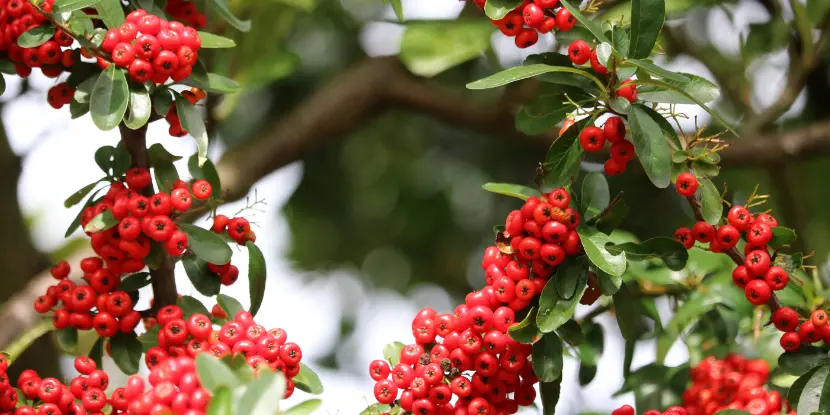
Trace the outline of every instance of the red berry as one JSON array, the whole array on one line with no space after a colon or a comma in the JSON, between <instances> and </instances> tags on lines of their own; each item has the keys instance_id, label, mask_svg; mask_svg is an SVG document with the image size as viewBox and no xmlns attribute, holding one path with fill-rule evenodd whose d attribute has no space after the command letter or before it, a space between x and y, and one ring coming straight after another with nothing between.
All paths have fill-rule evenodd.
<instances>
[{"instance_id":1,"label":"red berry","mask_svg":"<svg viewBox=\"0 0 830 415\"><path fill-rule=\"evenodd\" d=\"M722 249L727 250L733 248L738 242L740 238L740 234L738 230L731 225L725 225L718 228L716 235L718 241Z\"/></svg>"},{"instance_id":2,"label":"red berry","mask_svg":"<svg viewBox=\"0 0 830 415\"><path fill-rule=\"evenodd\" d=\"M570 59L574 64L579 65L585 64L590 59L591 55L591 51L590 47L586 41L582 40L576 40L569 45L568 51L568 55Z\"/></svg>"},{"instance_id":3,"label":"red berry","mask_svg":"<svg viewBox=\"0 0 830 415\"><path fill-rule=\"evenodd\" d=\"M174 52L167 50L162 50L153 60L152 66L155 73L166 75L171 75L179 69L179 59Z\"/></svg>"},{"instance_id":4,"label":"red berry","mask_svg":"<svg viewBox=\"0 0 830 415\"><path fill-rule=\"evenodd\" d=\"M174 230L167 241L165 246L167 251L171 256L176 257L184 253L188 246L188 239L187 235L183 232L179 230Z\"/></svg>"},{"instance_id":5,"label":"red berry","mask_svg":"<svg viewBox=\"0 0 830 415\"><path fill-rule=\"evenodd\" d=\"M244 218L235 218L230 220L227 226L228 228L228 235L233 239L237 241L243 240L247 234L250 230L250 223Z\"/></svg>"},{"instance_id":6,"label":"red berry","mask_svg":"<svg viewBox=\"0 0 830 415\"><path fill-rule=\"evenodd\" d=\"M750 223L752 218L748 210L742 206L733 206L729 211L727 217L729 223L740 231L742 232L746 231Z\"/></svg>"},{"instance_id":7,"label":"red berry","mask_svg":"<svg viewBox=\"0 0 830 415\"><path fill-rule=\"evenodd\" d=\"M772 314L771 320L776 328L786 332L795 330L798 324L799 315L791 308L787 307L781 307Z\"/></svg>"},{"instance_id":8,"label":"red berry","mask_svg":"<svg viewBox=\"0 0 830 415\"><path fill-rule=\"evenodd\" d=\"M764 280L752 280L745 286L745 294L747 299L754 305L761 305L767 303L771 296L772 292L769 285Z\"/></svg>"},{"instance_id":9,"label":"red berry","mask_svg":"<svg viewBox=\"0 0 830 415\"><path fill-rule=\"evenodd\" d=\"M126 43L122 41L122 43L117 44L113 50L112 57L112 61L117 65L123 67L128 67L132 63L135 58L135 50L132 44Z\"/></svg>"},{"instance_id":10,"label":"red berry","mask_svg":"<svg viewBox=\"0 0 830 415\"><path fill-rule=\"evenodd\" d=\"M599 62L595 51L592 51L590 59L590 63L592 68L595 72L599 74L603 74L603 75L608 73L608 69Z\"/></svg>"},{"instance_id":11,"label":"red berry","mask_svg":"<svg viewBox=\"0 0 830 415\"><path fill-rule=\"evenodd\" d=\"M765 273L764 278L765 282L774 290L778 291L783 289L787 286L789 279L787 272L782 268L777 266L773 266Z\"/></svg>"},{"instance_id":12,"label":"red berry","mask_svg":"<svg viewBox=\"0 0 830 415\"><path fill-rule=\"evenodd\" d=\"M625 172L626 168L626 164L625 163L613 158L607 160L604 164L604 172L609 176L616 176L621 174Z\"/></svg>"},{"instance_id":13,"label":"red berry","mask_svg":"<svg viewBox=\"0 0 830 415\"><path fill-rule=\"evenodd\" d=\"M624 98L632 103L636 100L637 96L637 91L636 86L629 81L627 81L622 83L620 88L616 90L617 96Z\"/></svg>"},{"instance_id":14,"label":"red berry","mask_svg":"<svg viewBox=\"0 0 830 415\"><path fill-rule=\"evenodd\" d=\"M798 350L801 346L801 339L798 333L794 332L788 332L783 334L780 340L780 344L785 351L790 352L794 352Z\"/></svg>"},{"instance_id":15,"label":"red berry","mask_svg":"<svg viewBox=\"0 0 830 415\"><path fill-rule=\"evenodd\" d=\"M537 43L538 39L538 32L535 30L526 28L521 30L519 34L516 36L515 41L516 46L523 49L532 46Z\"/></svg>"},{"instance_id":16,"label":"red berry","mask_svg":"<svg viewBox=\"0 0 830 415\"><path fill-rule=\"evenodd\" d=\"M764 250L752 250L746 257L745 265L752 276L764 276L770 267L770 258L768 253Z\"/></svg>"},{"instance_id":17,"label":"red berry","mask_svg":"<svg viewBox=\"0 0 830 415\"><path fill-rule=\"evenodd\" d=\"M206 180L201 179L194 182L192 186L192 192L194 197L199 200L206 200L211 197L212 192L212 188L210 183Z\"/></svg>"},{"instance_id":18,"label":"red berry","mask_svg":"<svg viewBox=\"0 0 830 415\"><path fill-rule=\"evenodd\" d=\"M545 16L544 12L541 7L540 7L534 3L528 3L523 9L522 13L524 24L532 28L537 28L541 26L544 21Z\"/></svg>"},{"instance_id":19,"label":"red berry","mask_svg":"<svg viewBox=\"0 0 830 415\"><path fill-rule=\"evenodd\" d=\"M732 273L732 277L733 281L737 286L741 288L745 288L748 283L753 279L747 270L745 266L742 265L735 268Z\"/></svg>"},{"instance_id":20,"label":"red berry","mask_svg":"<svg viewBox=\"0 0 830 415\"><path fill-rule=\"evenodd\" d=\"M190 192L185 188L176 188L171 193L171 204L175 210L182 212L190 208L192 204L192 198Z\"/></svg>"},{"instance_id":21,"label":"red berry","mask_svg":"<svg viewBox=\"0 0 830 415\"><path fill-rule=\"evenodd\" d=\"M511 11L502 19L496 22L497 25L502 33L506 36L516 36L522 32L523 27L524 23L522 15L519 12Z\"/></svg>"},{"instance_id":22,"label":"red berry","mask_svg":"<svg viewBox=\"0 0 830 415\"><path fill-rule=\"evenodd\" d=\"M716 232L713 226L707 223L702 221L698 221L692 228L692 232L696 240L703 243L709 243L714 239Z\"/></svg>"},{"instance_id":23,"label":"red berry","mask_svg":"<svg viewBox=\"0 0 830 415\"><path fill-rule=\"evenodd\" d=\"M68 277L70 270L70 266L68 262L63 260L56 264L50 269L50 273L52 277L58 280L62 280Z\"/></svg>"},{"instance_id":24,"label":"red berry","mask_svg":"<svg viewBox=\"0 0 830 415\"><path fill-rule=\"evenodd\" d=\"M398 391L398 387L391 381L387 379L382 379L376 383L373 390L375 397L379 403L385 404L389 404L393 402L397 397Z\"/></svg>"},{"instance_id":25,"label":"red berry","mask_svg":"<svg viewBox=\"0 0 830 415\"><path fill-rule=\"evenodd\" d=\"M770 242L772 238L772 229L768 224L760 222L755 222L749 226L746 232L746 238L748 243L755 246L763 246Z\"/></svg>"},{"instance_id":26,"label":"red berry","mask_svg":"<svg viewBox=\"0 0 830 415\"><path fill-rule=\"evenodd\" d=\"M681 228L676 231L674 235L674 239L683 244L686 249L691 249L694 245L695 239L692 234L692 231L688 228Z\"/></svg>"},{"instance_id":27,"label":"red berry","mask_svg":"<svg viewBox=\"0 0 830 415\"><path fill-rule=\"evenodd\" d=\"M815 310L811 315L811 320L814 326L818 328L824 327L828 321L828 316L826 312L822 310Z\"/></svg>"},{"instance_id":28,"label":"red berry","mask_svg":"<svg viewBox=\"0 0 830 415\"><path fill-rule=\"evenodd\" d=\"M584 150L588 152L596 152L601 150L605 142L605 136L603 130L594 126L587 126L580 134L579 141Z\"/></svg>"},{"instance_id":29,"label":"red berry","mask_svg":"<svg viewBox=\"0 0 830 415\"><path fill-rule=\"evenodd\" d=\"M691 173L687 172L682 172L678 177L676 181L676 189L678 193L682 196L686 197L691 196L695 194L698 188L698 181L696 177Z\"/></svg>"},{"instance_id":30,"label":"red berry","mask_svg":"<svg viewBox=\"0 0 830 415\"><path fill-rule=\"evenodd\" d=\"M810 319L801 324L798 330L798 334L802 341L803 342L814 343L818 341L822 340L819 332Z\"/></svg>"},{"instance_id":31,"label":"red berry","mask_svg":"<svg viewBox=\"0 0 830 415\"><path fill-rule=\"evenodd\" d=\"M151 79L154 75L153 66L147 61L143 59L134 59L129 65L128 71L131 78L136 81L141 82L145 82Z\"/></svg>"},{"instance_id":32,"label":"red berry","mask_svg":"<svg viewBox=\"0 0 830 415\"><path fill-rule=\"evenodd\" d=\"M635 411L634 408L628 405L625 405L613 411L612 411L611 415L635 415Z\"/></svg>"},{"instance_id":33,"label":"red berry","mask_svg":"<svg viewBox=\"0 0 830 415\"><path fill-rule=\"evenodd\" d=\"M141 33L149 35L155 35L159 33L161 29L161 21L158 16L150 14L145 15L140 17L136 23L137 28Z\"/></svg>"},{"instance_id":34,"label":"red berry","mask_svg":"<svg viewBox=\"0 0 830 415\"><path fill-rule=\"evenodd\" d=\"M576 24L576 20L572 14L567 9L563 7L558 10L556 14L556 21L558 29L562 31L568 31L572 29Z\"/></svg>"}]
</instances>

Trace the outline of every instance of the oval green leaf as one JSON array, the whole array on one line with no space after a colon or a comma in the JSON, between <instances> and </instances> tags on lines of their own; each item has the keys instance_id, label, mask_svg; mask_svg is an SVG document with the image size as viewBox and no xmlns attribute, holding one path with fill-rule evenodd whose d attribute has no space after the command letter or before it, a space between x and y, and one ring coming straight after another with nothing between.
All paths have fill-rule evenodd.
<instances>
[{"instance_id":1,"label":"oval green leaf","mask_svg":"<svg viewBox=\"0 0 830 415\"><path fill-rule=\"evenodd\" d=\"M830 375L830 366L819 366L809 371L795 381L792 385L787 396L789 402L792 407L797 413L810 414L817 412L823 414L830 413L830 382L828 382L828 375Z\"/></svg>"},{"instance_id":2,"label":"oval green leaf","mask_svg":"<svg viewBox=\"0 0 830 415\"><path fill-rule=\"evenodd\" d=\"M234 40L229 38L213 34L212 33L199 31L198 33L201 40L201 48L205 49L218 48L231 48L237 46Z\"/></svg>"},{"instance_id":3,"label":"oval green leaf","mask_svg":"<svg viewBox=\"0 0 830 415\"><path fill-rule=\"evenodd\" d=\"M143 84L138 85L134 84L130 89L129 104L129 111L124 119L124 124L129 128L135 130L147 124L151 115L152 109L151 99L148 91Z\"/></svg>"},{"instance_id":4,"label":"oval green leaf","mask_svg":"<svg viewBox=\"0 0 830 415\"><path fill-rule=\"evenodd\" d=\"M709 179L699 179L700 186L701 200L701 209L704 220L711 225L716 225L720 221L723 214L723 205L720 193L714 183Z\"/></svg>"},{"instance_id":5,"label":"oval green leaf","mask_svg":"<svg viewBox=\"0 0 830 415\"><path fill-rule=\"evenodd\" d=\"M184 268L189 279L199 293L206 296L213 296L219 293L221 286L219 276L213 273L208 269L208 265L206 261L196 255L187 255L182 261Z\"/></svg>"},{"instance_id":6,"label":"oval green leaf","mask_svg":"<svg viewBox=\"0 0 830 415\"><path fill-rule=\"evenodd\" d=\"M511 11L515 9L522 4L522 0L487 0L484 9L486 15L493 20L498 20L502 19Z\"/></svg>"},{"instance_id":7,"label":"oval green leaf","mask_svg":"<svg viewBox=\"0 0 830 415\"><path fill-rule=\"evenodd\" d=\"M541 333L536 325L537 312L536 307L531 307L528 311L527 316L522 321L508 328L508 333L513 340L523 344L532 344Z\"/></svg>"},{"instance_id":8,"label":"oval green leaf","mask_svg":"<svg viewBox=\"0 0 830 415\"><path fill-rule=\"evenodd\" d=\"M234 388L239 385L239 379L229 366L207 353L200 353L195 357L197 374L203 387L212 392L223 386L230 388Z\"/></svg>"},{"instance_id":9,"label":"oval green leaf","mask_svg":"<svg viewBox=\"0 0 830 415\"><path fill-rule=\"evenodd\" d=\"M57 342L61 349L66 352L70 353L74 352L78 345L78 333L77 329L70 327L64 329L55 331L55 334Z\"/></svg>"},{"instance_id":10,"label":"oval green leaf","mask_svg":"<svg viewBox=\"0 0 830 415\"><path fill-rule=\"evenodd\" d=\"M292 379L294 381L297 388L303 391L315 395L319 395L324 391L322 383L321 383L317 374L305 364L301 362L300 365L300 373Z\"/></svg>"},{"instance_id":11,"label":"oval green leaf","mask_svg":"<svg viewBox=\"0 0 830 415\"><path fill-rule=\"evenodd\" d=\"M138 372L140 359L143 352L142 346L135 333L119 333L112 337L109 342L110 346L110 353L113 359L121 371L126 374L134 374Z\"/></svg>"},{"instance_id":12,"label":"oval green leaf","mask_svg":"<svg viewBox=\"0 0 830 415\"><path fill-rule=\"evenodd\" d=\"M611 241L609 236L595 229L586 227L579 227L577 230L584 249L591 262L600 269L609 274L615 276L621 276L625 271L627 263L626 256L624 252L617 255L612 254L606 249L606 245L610 243Z\"/></svg>"},{"instance_id":13,"label":"oval green leaf","mask_svg":"<svg viewBox=\"0 0 830 415\"><path fill-rule=\"evenodd\" d=\"M383 350L383 354L385 359L389 362L392 367L396 366L400 361L401 350L406 346L401 342L396 342L391 343L386 345Z\"/></svg>"},{"instance_id":14,"label":"oval green leaf","mask_svg":"<svg viewBox=\"0 0 830 415\"><path fill-rule=\"evenodd\" d=\"M248 250L249 258L249 288L251 304L249 311L254 317L259 309L264 298L266 283L266 266L265 259L260 249L251 241L247 241L246 246Z\"/></svg>"},{"instance_id":15,"label":"oval green leaf","mask_svg":"<svg viewBox=\"0 0 830 415\"><path fill-rule=\"evenodd\" d=\"M480 80L469 83L465 86L472 90L496 88L510 83L548 73L562 72L575 74L583 76L594 82L602 92L605 88L601 81L589 73L578 69L560 66L553 66L542 64L532 64L508 68L500 72Z\"/></svg>"},{"instance_id":16,"label":"oval green leaf","mask_svg":"<svg viewBox=\"0 0 830 415\"><path fill-rule=\"evenodd\" d=\"M486 183L481 187L485 190L490 192L514 197L525 200L532 196L539 197L542 195L539 191L522 185L502 183Z\"/></svg>"},{"instance_id":17,"label":"oval green leaf","mask_svg":"<svg viewBox=\"0 0 830 415\"><path fill-rule=\"evenodd\" d=\"M19 35L17 42L20 47L25 48L35 48L45 43L53 37L56 31L55 27L52 25L43 25L34 27Z\"/></svg>"},{"instance_id":18,"label":"oval green leaf","mask_svg":"<svg viewBox=\"0 0 830 415\"><path fill-rule=\"evenodd\" d=\"M654 185L659 188L667 188L671 183L671 154L668 144L660 127L643 108L642 104L633 104L629 114L629 123L632 134L632 140L639 159L647 175Z\"/></svg>"},{"instance_id":19,"label":"oval green leaf","mask_svg":"<svg viewBox=\"0 0 830 415\"><path fill-rule=\"evenodd\" d=\"M219 388L215 391L211 400L208 406L206 414L209 415L234 415L232 404L232 394L230 389L224 386Z\"/></svg>"},{"instance_id":20,"label":"oval green leaf","mask_svg":"<svg viewBox=\"0 0 830 415\"><path fill-rule=\"evenodd\" d=\"M179 94L176 94L176 108L183 128L193 137L196 142L199 165L203 165L207 158L207 151L209 142L204 122L200 113L188 100Z\"/></svg>"},{"instance_id":21,"label":"oval green leaf","mask_svg":"<svg viewBox=\"0 0 830 415\"><path fill-rule=\"evenodd\" d=\"M577 304L581 296L587 285L587 273L582 271L577 268L573 268L570 272L576 273L577 277L574 293L569 299L565 299L561 298L558 291L556 282L552 279L545 286L539 299L539 310L536 317L536 325L542 333L549 333L559 328L572 318ZM577 266L583 267L581 261Z\"/></svg>"},{"instance_id":22,"label":"oval green leaf","mask_svg":"<svg viewBox=\"0 0 830 415\"><path fill-rule=\"evenodd\" d=\"M638 261L642 261L654 258L658 258L664 261L667 267L672 270L677 271L681 270L685 267L689 257L687 249L679 242L671 238L665 237L656 237L640 243L632 242L616 245L611 245L607 247L608 251L614 254L625 252L627 260Z\"/></svg>"},{"instance_id":23,"label":"oval green leaf","mask_svg":"<svg viewBox=\"0 0 830 415\"><path fill-rule=\"evenodd\" d=\"M552 382L561 378L563 365L563 354L562 343L560 339L556 334L551 332L544 335L540 340L533 344L532 353L532 363L534 372L541 382Z\"/></svg>"},{"instance_id":24,"label":"oval green leaf","mask_svg":"<svg viewBox=\"0 0 830 415\"><path fill-rule=\"evenodd\" d=\"M690 79L683 74L669 71L648 61L644 60L630 58L625 61L636 66L656 76L678 82L684 82L682 83L690 82Z\"/></svg>"},{"instance_id":25,"label":"oval green leaf","mask_svg":"<svg viewBox=\"0 0 830 415\"><path fill-rule=\"evenodd\" d=\"M610 192L608 183L604 175L597 172L592 172L585 176L582 183L581 196L580 204L582 208L582 216L586 221L591 219L602 212L608 205L610 201Z\"/></svg>"},{"instance_id":26,"label":"oval green leaf","mask_svg":"<svg viewBox=\"0 0 830 415\"><path fill-rule=\"evenodd\" d=\"M696 104L695 100L706 103L710 102L718 98L720 94L718 87L713 83L705 78L693 74L685 73L677 73L689 80L685 82L679 82L673 79L667 78L663 80L666 84L680 88L688 94L687 95L671 87L654 85L643 85L638 87L638 99L650 102L656 102L668 104ZM690 94L694 99L689 98Z\"/></svg>"},{"instance_id":27,"label":"oval green leaf","mask_svg":"<svg viewBox=\"0 0 830 415\"><path fill-rule=\"evenodd\" d=\"M787 373L794 376L800 376L806 373L816 367L830 364L830 358L828 358L827 351L817 347L803 345L797 352L786 352L780 355L778 359L778 363L780 368Z\"/></svg>"},{"instance_id":28,"label":"oval green leaf","mask_svg":"<svg viewBox=\"0 0 830 415\"><path fill-rule=\"evenodd\" d=\"M125 292L129 292L136 291L144 287L148 286L151 282L151 277L149 272L139 272L130 275L122 280L121 284L118 287L118 289Z\"/></svg>"},{"instance_id":29,"label":"oval green leaf","mask_svg":"<svg viewBox=\"0 0 830 415\"><path fill-rule=\"evenodd\" d=\"M211 0L213 8L221 18L237 29L243 32L249 32L251 27L250 20L242 20L233 15L229 9L226 0Z\"/></svg>"},{"instance_id":30,"label":"oval green leaf","mask_svg":"<svg viewBox=\"0 0 830 415\"><path fill-rule=\"evenodd\" d=\"M227 264L230 260L232 255L232 250L224 240L218 235L208 230L189 224L179 224L179 228L187 234L189 247L196 256L210 263L219 265Z\"/></svg>"},{"instance_id":31,"label":"oval green leaf","mask_svg":"<svg viewBox=\"0 0 830 415\"><path fill-rule=\"evenodd\" d=\"M420 76L431 77L472 59L479 57L490 48L490 36L495 30L494 26L484 19L469 20L418 22L413 22L407 25L401 43L399 55L402 63L413 73Z\"/></svg>"},{"instance_id":32,"label":"oval green leaf","mask_svg":"<svg viewBox=\"0 0 830 415\"><path fill-rule=\"evenodd\" d=\"M191 296L182 296L177 299L177 305L182 309L185 319L195 314L201 314L209 316L210 314L206 307L198 300Z\"/></svg>"},{"instance_id":33,"label":"oval green leaf","mask_svg":"<svg viewBox=\"0 0 830 415\"><path fill-rule=\"evenodd\" d=\"M97 215L87 223L88 224L84 227L84 231L90 233L97 233L108 229L118 225L120 221L116 220L113 216L111 211L107 210Z\"/></svg>"},{"instance_id":34,"label":"oval green leaf","mask_svg":"<svg viewBox=\"0 0 830 415\"><path fill-rule=\"evenodd\" d=\"M319 399L310 399L294 406L284 411L282 415L309 415L318 409L322 406L322 401Z\"/></svg>"},{"instance_id":35,"label":"oval green leaf","mask_svg":"<svg viewBox=\"0 0 830 415\"><path fill-rule=\"evenodd\" d=\"M665 0L632 0L630 39L630 50L629 55L633 58L647 58L653 49L665 19Z\"/></svg>"},{"instance_id":36,"label":"oval green leaf","mask_svg":"<svg viewBox=\"0 0 830 415\"><path fill-rule=\"evenodd\" d=\"M74 193L65 200L64 205L66 209L80 203L81 200L89 194L100 181L96 181L85 186Z\"/></svg>"},{"instance_id":37,"label":"oval green leaf","mask_svg":"<svg viewBox=\"0 0 830 415\"><path fill-rule=\"evenodd\" d=\"M118 68L114 65L110 65L107 69L102 72L95 83L90 98L90 111L94 124L100 129L106 131L114 129L122 120L126 112L129 101L129 97L130 93L128 84L123 70Z\"/></svg>"},{"instance_id":38,"label":"oval green leaf","mask_svg":"<svg viewBox=\"0 0 830 415\"><path fill-rule=\"evenodd\" d=\"M244 307L235 299L229 296L220 293L217 297L217 302L221 308L225 311L229 318L234 318L239 312L244 311Z\"/></svg>"}]
</instances>

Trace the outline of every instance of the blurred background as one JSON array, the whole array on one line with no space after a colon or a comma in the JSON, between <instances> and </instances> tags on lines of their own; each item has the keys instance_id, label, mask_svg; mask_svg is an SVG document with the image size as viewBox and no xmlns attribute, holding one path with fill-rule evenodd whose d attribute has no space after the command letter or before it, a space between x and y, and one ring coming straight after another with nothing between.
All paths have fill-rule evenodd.
<instances>
[{"instance_id":1,"label":"blurred background","mask_svg":"<svg viewBox=\"0 0 830 415\"><path fill-rule=\"evenodd\" d=\"M480 185L492 181L531 184L552 137L527 137L515 132L503 91L465 91L466 83L522 62L525 56L562 47L551 34L530 49L519 50L493 26L473 4L455 0L402 0L403 24L398 21L392 7L375 0L238 0L231 2L237 13L253 20L250 34L219 26L211 30L236 39L238 46L209 56L211 69L240 81L245 91L210 102L206 111L213 133L211 155L221 173L237 171L245 178L233 182L238 201L222 206L220 213L231 214L258 199L266 202L247 212L269 264L266 298L257 320L267 327L282 327L303 349L305 362L317 370L325 387L321 413L355 414L374 401L366 368L388 342L411 342L410 323L415 312L426 305L446 313L462 300L464 294L483 285L480 256L493 239L492 228L521 202L485 192ZM660 41L666 53L656 60L667 68L702 75L724 89L713 106L744 132L724 158L724 169L714 181L719 187L728 182L727 200L743 201L756 185L773 197L770 207L782 223L795 229L800 238L793 250L816 253L809 263L821 266L830 254L828 191L830 144L830 54L825 46L830 0L807 1L751 0L666 0L670 19ZM1 101L4 132L0 139L0 258L4 271L0 308L8 316L12 304L32 304L32 286L53 261L86 255L83 234L64 239L64 231L77 212L63 207L64 198L101 176L91 157L98 147L117 143L118 133L97 131L88 116L72 121L68 109L53 111L46 103L46 90L55 82L38 74L25 82L5 74L8 89ZM639 166L609 181L612 195L623 190L632 209L622 228L639 238L670 235L678 227L693 223L688 206L670 190L654 189ZM622 384L623 342L612 315L595 320L604 327L605 344L597 378L583 387L577 381L577 362L567 358L560 413L605 412L633 399L630 395L610 397ZM20 362L51 374L58 370L57 353L47 335ZM191 140L168 137L164 122L150 125L148 143L162 143L172 154L188 156L196 151ZM680 121L686 134L710 122L709 116L690 105L677 108L689 117ZM655 361L655 341L647 338L637 344L633 368ZM626 1L607 1L601 12L612 18L630 15ZM236 285L222 290L248 306L248 283L242 277ZM679 365L689 358L683 342L675 343L664 364ZM199 297L180 268L176 274L181 292ZM233 261L246 276L246 250L236 250ZM672 316L669 302L656 302L664 318ZM602 169L590 160L582 164L586 172ZM186 159L176 163L183 178L187 175ZM61 369L70 374L72 361L64 357ZM748 354L762 353L746 338ZM307 399L299 390L290 401ZM826 268L817 277L830 282ZM142 291L142 307L152 294ZM26 311L13 310L23 320ZM577 316L591 309L580 306Z\"/></svg>"}]
</instances>

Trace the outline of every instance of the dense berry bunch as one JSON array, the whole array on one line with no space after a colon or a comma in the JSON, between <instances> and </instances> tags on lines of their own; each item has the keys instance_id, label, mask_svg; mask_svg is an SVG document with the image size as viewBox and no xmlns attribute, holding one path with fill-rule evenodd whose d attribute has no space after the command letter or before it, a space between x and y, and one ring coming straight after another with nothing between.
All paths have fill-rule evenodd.
<instances>
[{"instance_id":1,"label":"dense berry bunch","mask_svg":"<svg viewBox=\"0 0 830 415\"><path fill-rule=\"evenodd\" d=\"M632 160L635 155L635 149L632 143L626 139L626 128L623 119L616 116L612 116L606 120L602 128L594 126L588 126L581 131L579 137L579 141L582 148L587 152L598 152L603 149L606 141L610 143L610 158L605 162L604 167L605 172L610 176L615 176L623 173L626 169L628 162ZM560 135L575 122L569 119L565 123L562 130L560 131Z\"/></svg>"},{"instance_id":2,"label":"dense berry bunch","mask_svg":"<svg viewBox=\"0 0 830 415\"><path fill-rule=\"evenodd\" d=\"M49 40L36 47L26 48L19 46L17 42L20 35L36 27L49 24L47 18L43 13L50 13L54 4L54 0L43 0L37 7L27 0L0 0L0 32L5 35L0 37L0 51L6 52L10 61L14 63L18 75L25 78L31 74L32 68L40 68L44 75L51 78L56 78L65 70L73 65L78 58L77 52L69 48L75 40L59 28ZM38 6L42 12L38 11Z\"/></svg>"},{"instance_id":3,"label":"dense berry bunch","mask_svg":"<svg viewBox=\"0 0 830 415\"><path fill-rule=\"evenodd\" d=\"M482 262L487 284L483 289L467 294L465 303L456 307L454 313L439 314L430 308L421 310L413 320L412 331L416 342L402 348L399 364L392 367L385 361L377 360L370 364L370 376L375 380L374 395L380 403L391 403L397 400L402 408L417 415L464 413L477 414L517 413L519 406L531 405L537 396L534 387L538 380L529 361L532 346L516 342L506 333L515 321L515 313L528 307L532 299L540 293L558 265L568 256L580 253L582 246L575 229L580 220L579 214L570 207L570 194L561 187L540 198L530 197L521 209L512 211L507 217L503 236L510 241L499 248L494 246L487 248Z\"/></svg>"},{"instance_id":4,"label":"dense berry bunch","mask_svg":"<svg viewBox=\"0 0 830 415\"><path fill-rule=\"evenodd\" d=\"M148 377L149 389L140 376L134 375L129 378L124 388L115 392L124 398L124 402L117 409L131 415L163 414L170 413L178 415L204 415L211 398L209 391L203 387L197 375L194 358L189 356L180 357L167 359L153 367Z\"/></svg>"},{"instance_id":5,"label":"dense berry bunch","mask_svg":"<svg viewBox=\"0 0 830 415\"><path fill-rule=\"evenodd\" d=\"M773 238L772 228L777 227L777 219L768 213L753 215L743 206L735 206L730 209L727 217L728 223L717 227L700 220L691 228L682 228L676 231L675 238L689 250L696 241L707 244L712 252L723 252L734 248L741 239L745 240L745 264L737 267L732 273L734 283L745 291L747 299L754 305L766 304L770 299L773 291L785 289L789 281L789 276L785 269L772 263L768 244Z\"/></svg>"},{"instance_id":6,"label":"dense berry bunch","mask_svg":"<svg viewBox=\"0 0 830 415\"><path fill-rule=\"evenodd\" d=\"M539 34L549 33L557 30L564 31L569 31L576 25L576 19L568 10L560 6L558 0L524 0L522 4L517 7L500 20L493 20L492 23L497 26L504 35L515 38L515 45L520 48L526 48L535 44L538 40ZM475 4L480 8L484 8L485 0L475 0Z\"/></svg>"},{"instance_id":7,"label":"dense berry bunch","mask_svg":"<svg viewBox=\"0 0 830 415\"><path fill-rule=\"evenodd\" d=\"M783 307L774 311L771 319L775 327L784 333L780 339L780 343L783 349L789 352L793 352L798 350L802 344L807 344L816 343L821 341L830 346L830 325L827 324L828 320L828 314L823 310L814 310L810 317L799 324L800 317L796 311L788 307Z\"/></svg>"},{"instance_id":8,"label":"dense berry bunch","mask_svg":"<svg viewBox=\"0 0 830 415\"><path fill-rule=\"evenodd\" d=\"M682 394L683 406L673 406L662 412L655 410L646 411L642 415L711 415L720 411L730 409L745 411L752 415L777 415L781 413L795 414L778 391L771 391L763 385L768 381L770 366L763 360L749 360L737 354L730 354L722 361L710 356L690 370L692 385ZM626 405L612 412L612 415L634 415L636 411L630 406Z\"/></svg>"},{"instance_id":9,"label":"dense berry bunch","mask_svg":"<svg viewBox=\"0 0 830 415\"><path fill-rule=\"evenodd\" d=\"M75 88L69 88L66 82L62 82L50 88L47 94L47 103L55 109L59 109L70 103L75 92Z\"/></svg>"},{"instance_id":10,"label":"dense berry bunch","mask_svg":"<svg viewBox=\"0 0 830 415\"><path fill-rule=\"evenodd\" d=\"M128 72L131 78L139 82L151 81L157 84L163 84L169 79L178 82L188 77L197 61L201 42L198 32L193 28L176 21L170 22L139 8L128 15L124 24L118 28L107 31L100 49L111 55L111 61L99 56L98 63L103 69L113 63L120 67L128 68Z\"/></svg>"},{"instance_id":11,"label":"dense berry bunch","mask_svg":"<svg viewBox=\"0 0 830 415\"><path fill-rule=\"evenodd\" d=\"M293 394L294 386L292 379L299 373L302 350L296 343L287 342L287 333L279 328L268 330L261 325L255 323L251 314L245 311L238 312L233 319L215 330L210 317L198 313L185 318L182 309L177 306L167 306L160 309L155 322L159 328L157 340L159 345L149 349L145 356L145 362L149 368L153 369L173 358L193 357L202 352L207 352L218 358L230 355L241 355L255 371L265 367L283 372L288 377L286 398Z\"/></svg>"},{"instance_id":12,"label":"dense berry bunch","mask_svg":"<svg viewBox=\"0 0 830 415\"><path fill-rule=\"evenodd\" d=\"M164 11L173 18L189 25L197 29L203 28L207 23L206 16L198 10L194 2L186 0L168 0L164 8Z\"/></svg>"}]
</instances>

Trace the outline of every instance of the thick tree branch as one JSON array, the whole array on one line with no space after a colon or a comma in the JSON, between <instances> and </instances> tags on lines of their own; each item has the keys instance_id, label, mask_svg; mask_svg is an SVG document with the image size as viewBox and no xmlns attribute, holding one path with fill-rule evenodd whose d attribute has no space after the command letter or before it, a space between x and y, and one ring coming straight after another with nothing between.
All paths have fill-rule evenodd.
<instances>
[{"instance_id":1,"label":"thick tree branch","mask_svg":"<svg viewBox=\"0 0 830 415\"><path fill-rule=\"evenodd\" d=\"M150 271L154 298L152 310L156 310L161 307L168 305L175 304L177 299L177 290L174 275L174 262L162 247L161 252L161 263L158 269ZM122 124L119 126L124 147L131 154L132 164L133 168L145 168L149 169L149 160L146 142L147 125L133 131ZM153 191L152 186L148 186L141 192L146 196L153 196Z\"/></svg>"}]
</instances>

